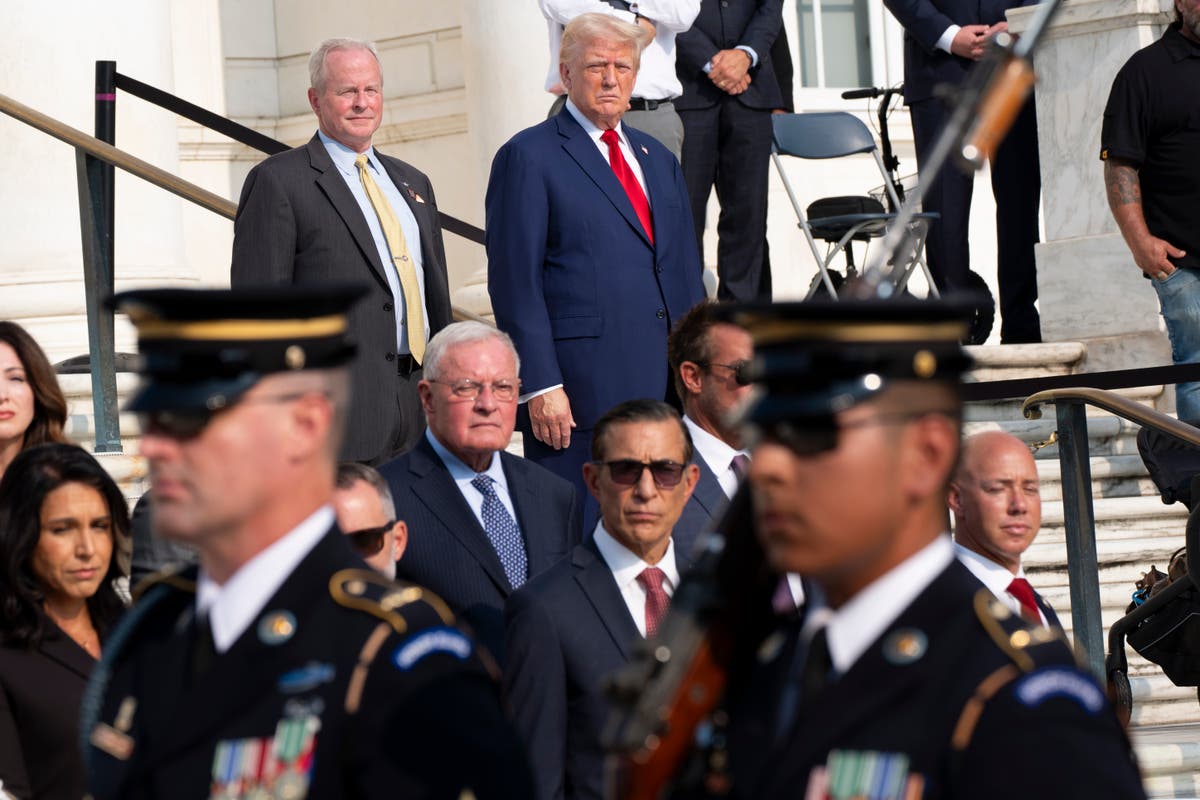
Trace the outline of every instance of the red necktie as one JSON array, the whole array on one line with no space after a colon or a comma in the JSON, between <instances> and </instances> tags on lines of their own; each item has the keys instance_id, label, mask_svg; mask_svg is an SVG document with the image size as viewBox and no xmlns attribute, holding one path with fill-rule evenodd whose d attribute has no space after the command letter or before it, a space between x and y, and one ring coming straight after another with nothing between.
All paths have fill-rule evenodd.
<instances>
[{"instance_id":1,"label":"red necktie","mask_svg":"<svg viewBox=\"0 0 1200 800\"><path fill-rule=\"evenodd\" d=\"M645 618L646 638L654 637L661 621L665 615L669 602L669 598L662 586L666 575L661 570L655 567L648 567L639 574L636 579L646 592L645 608L644 612Z\"/></svg>"},{"instance_id":2,"label":"red necktie","mask_svg":"<svg viewBox=\"0 0 1200 800\"><path fill-rule=\"evenodd\" d=\"M1021 608L1021 616L1028 622L1040 626L1042 622L1040 611L1035 599L1034 591L1028 581L1023 578L1014 578L1008 587L1006 591L1019 601Z\"/></svg>"},{"instance_id":3,"label":"red necktie","mask_svg":"<svg viewBox=\"0 0 1200 800\"><path fill-rule=\"evenodd\" d=\"M610 164L618 180L624 189L649 240L653 245L654 239L651 212L645 193L621 152L617 133L611 129L603 132L600 138L608 146Z\"/></svg>"}]
</instances>

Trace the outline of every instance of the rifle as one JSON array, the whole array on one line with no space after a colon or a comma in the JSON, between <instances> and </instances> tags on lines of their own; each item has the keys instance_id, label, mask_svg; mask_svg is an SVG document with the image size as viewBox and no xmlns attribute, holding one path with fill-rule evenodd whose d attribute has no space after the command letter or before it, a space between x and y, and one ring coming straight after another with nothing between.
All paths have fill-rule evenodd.
<instances>
[{"instance_id":1,"label":"rifle","mask_svg":"<svg viewBox=\"0 0 1200 800\"><path fill-rule=\"evenodd\" d=\"M770 571L763 551L753 533L750 489L743 483L713 531L699 541L692 568L683 577L655 638L637 643L629 663L610 678L606 690L613 708L600 741L610 755L607 767L607 795L614 800L656 800L670 787L696 745L696 734L716 710L733 675L748 667L758 644L775 623L770 600L780 577Z\"/></svg>"}]
</instances>

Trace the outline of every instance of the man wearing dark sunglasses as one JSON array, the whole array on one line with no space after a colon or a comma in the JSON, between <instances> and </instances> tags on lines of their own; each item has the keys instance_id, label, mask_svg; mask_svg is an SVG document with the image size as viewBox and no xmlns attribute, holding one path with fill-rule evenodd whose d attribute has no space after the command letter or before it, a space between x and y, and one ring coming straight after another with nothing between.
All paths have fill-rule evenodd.
<instances>
[{"instance_id":1,"label":"man wearing dark sunglasses","mask_svg":"<svg viewBox=\"0 0 1200 800\"><path fill-rule=\"evenodd\" d=\"M538 787L537 800L601 799L603 772L599 737L609 709L602 692L603 678L628 660L631 646L639 636L653 636L687 562L672 541L672 529L696 482L699 470L692 462L692 444L676 410L657 400L634 400L611 408L597 423L592 442L592 460L583 467L587 485L599 504L601 518L589 540L574 549L571 555L512 595L507 606L508 659L504 672L505 693L530 754Z\"/></svg>"},{"instance_id":2,"label":"man wearing dark sunglasses","mask_svg":"<svg viewBox=\"0 0 1200 800\"><path fill-rule=\"evenodd\" d=\"M681 514L673 535L677 547L689 554L698 535L718 518L739 485L749 461L740 427L736 423L735 412L748 396L750 388L747 372L753 353L751 337L744 329L714 319L715 304L705 301L691 309L673 329L668 341L668 357L676 390L683 403L684 420L695 447L699 477L696 488Z\"/></svg>"},{"instance_id":3,"label":"man wearing dark sunglasses","mask_svg":"<svg viewBox=\"0 0 1200 800\"><path fill-rule=\"evenodd\" d=\"M746 642L756 655L747 679L730 688L724 784L735 788L727 797L769 800L827 796L977 798L1144 798L1130 746L1095 677L1078 665L1068 643L1053 629L1030 625L999 601L958 561L946 527L946 496L960 448L961 402L958 381L971 362L961 348L970 305L895 299L888 301L811 302L735 309L731 316L755 335L757 394L743 417L756 441L749 473L754 528L771 570L802 573L816 587L802 618L787 623L760 643Z\"/></svg>"},{"instance_id":4,"label":"man wearing dark sunglasses","mask_svg":"<svg viewBox=\"0 0 1200 800\"><path fill-rule=\"evenodd\" d=\"M368 565L388 578L396 578L396 564L403 555L407 542L407 527L404 521L398 519L392 495L385 479L372 467L354 462L344 462L338 465L333 503L338 525L352 548Z\"/></svg>"},{"instance_id":5,"label":"man wearing dark sunglasses","mask_svg":"<svg viewBox=\"0 0 1200 800\"><path fill-rule=\"evenodd\" d=\"M528 798L532 789L515 734L505 719L487 662L443 602L422 586L394 583L365 569L336 525L332 501L336 461L349 398L348 365L355 353L347 314L363 293L357 286L244 290L141 290L119 294L113 302L137 326L144 381L129 405L143 420L142 454L149 464L153 520L158 534L194 546L200 567L160 577L146 587L104 649L104 668L96 670L84 721L90 794L99 800L199 800L211 796Z\"/></svg>"}]
</instances>

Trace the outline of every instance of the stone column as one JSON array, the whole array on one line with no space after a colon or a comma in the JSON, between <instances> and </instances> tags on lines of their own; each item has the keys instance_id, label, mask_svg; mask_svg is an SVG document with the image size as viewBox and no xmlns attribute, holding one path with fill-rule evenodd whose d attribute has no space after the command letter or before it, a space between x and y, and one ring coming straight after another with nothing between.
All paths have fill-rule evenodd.
<instances>
[{"instance_id":1,"label":"stone column","mask_svg":"<svg viewBox=\"0 0 1200 800\"><path fill-rule=\"evenodd\" d=\"M517 132L545 119L553 98L543 90L543 81L549 66L547 24L534 2L497 2L493 0L461 0L461 15L463 38L464 76L467 98L468 128L478 185L475 219L484 220L483 202L492 160L499 147ZM486 266L481 258L481 266L454 295L454 304L473 312L490 316L490 303L486 289Z\"/></svg>"},{"instance_id":2,"label":"stone column","mask_svg":"<svg viewBox=\"0 0 1200 800\"><path fill-rule=\"evenodd\" d=\"M87 352L87 342L74 149L7 116L0 116L0 132L6 144L0 154L0 174L5 176L6 191L0 194L0 219L4 220L5 244L0 250L0 318L14 319L27 327L55 361ZM118 71L170 91L173 85L171 6L158 0L128 0L116 6L79 0L50 3L16 0L7 4L0 59L6 94L87 133L93 133L94 61L116 60ZM118 169L116 176L116 271L118 286L130 283L195 282L195 275L184 266L180 199ZM170 171L179 170L176 116L118 91L117 146ZM134 345L128 328L118 325L118 350L131 351Z\"/></svg>"},{"instance_id":3,"label":"stone column","mask_svg":"<svg viewBox=\"0 0 1200 800\"><path fill-rule=\"evenodd\" d=\"M1170 353L1162 330L1156 294L1135 264L1108 209L1099 154L1102 116L1114 76L1130 55L1158 38L1171 17L1172 0L1065 0L1034 57L1038 81L1036 93L1046 241L1036 247L1042 331L1046 341L1082 341L1088 344L1087 371L1170 363ZM1009 10L1010 29L1018 33L1026 28L1037 7Z\"/></svg>"}]
</instances>

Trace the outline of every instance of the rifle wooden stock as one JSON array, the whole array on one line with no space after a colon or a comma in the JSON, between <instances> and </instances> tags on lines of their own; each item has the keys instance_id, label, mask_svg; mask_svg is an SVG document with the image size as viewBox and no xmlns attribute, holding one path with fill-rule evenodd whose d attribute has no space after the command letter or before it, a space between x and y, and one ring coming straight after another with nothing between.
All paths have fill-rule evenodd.
<instances>
[{"instance_id":1,"label":"rifle wooden stock","mask_svg":"<svg viewBox=\"0 0 1200 800\"><path fill-rule=\"evenodd\" d=\"M1036 76L1029 61L1010 55L998 69L985 89L979 105L976 117L964 139L961 155L962 159L977 168L993 157L1000 142L1004 139L1033 88Z\"/></svg>"}]
</instances>

